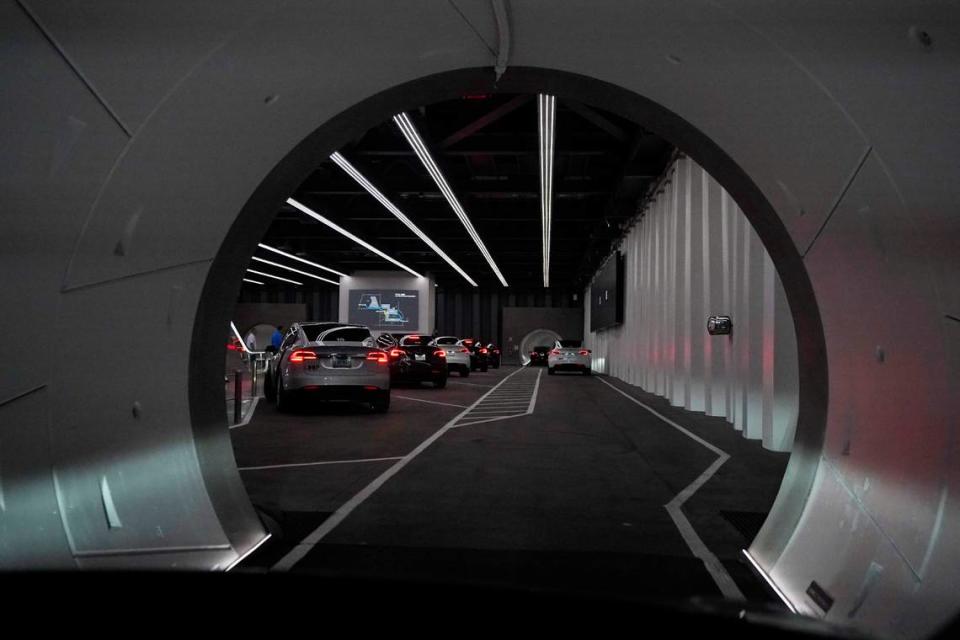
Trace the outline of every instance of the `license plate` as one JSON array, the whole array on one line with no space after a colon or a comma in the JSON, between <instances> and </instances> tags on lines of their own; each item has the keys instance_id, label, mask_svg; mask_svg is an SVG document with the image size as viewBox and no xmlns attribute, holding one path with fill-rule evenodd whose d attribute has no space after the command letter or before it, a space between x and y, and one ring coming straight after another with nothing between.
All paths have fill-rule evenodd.
<instances>
[{"instance_id":1,"label":"license plate","mask_svg":"<svg viewBox=\"0 0 960 640\"><path fill-rule=\"evenodd\" d=\"M333 368L349 368L351 365L351 359L348 357L337 357L333 359Z\"/></svg>"},{"instance_id":2,"label":"license plate","mask_svg":"<svg viewBox=\"0 0 960 640\"><path fill-rule=\"evenodd\" d=\"M415 360L418 361L425 361L426 359L426 355L424 354L415 354Z\"/></svg>"}]
</instances>

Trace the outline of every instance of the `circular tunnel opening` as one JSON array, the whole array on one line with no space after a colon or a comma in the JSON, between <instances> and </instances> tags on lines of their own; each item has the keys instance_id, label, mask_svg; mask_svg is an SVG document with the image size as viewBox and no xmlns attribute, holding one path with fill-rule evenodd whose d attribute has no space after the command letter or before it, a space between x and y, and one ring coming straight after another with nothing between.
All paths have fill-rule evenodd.
<instances>
[{"instance_id":1,"label":"circular tunnel opening","mask_svg":"<svg viewBox=\"0 0 960 640\"><path fill-rule=\"evenodd\" d=\"M777 546L785 543L782 532L789 531L798 518L812 479L810 456L817 457L823 435L826 399L826 373L822 329L810 283L800 257L778 216L746 174L712 142L682 118L630 91L593 79L553 70L513 67L496 83L487 69L472 69L440 74L386 90L325 123L300 144L263 181L238 216L210 269L195 325L191 356L190 402L193 425L204 465L233 465L231 453L215 440L223 428L223 396L212 391L223 374L220 363L223 328L230 323L238 292L235 284L249 276L250 258L263 243L276 214L290 197L316 178L317 167L329 164L329 158L394 116L446 101L478 102L503 93L518 101L521 96L531 108L540 94L554 96L563 103L576 105L581 117L605 129L616 129L618 117L633 123L670 143L710 174L734 200L768 252L784 289L796 334L799 383L799 412L790 463L790 485L784 484L761 552L776 554ZM543 328L520 336L472 336L478 342L503 343L505 361L513 345L520 364L529 364L528 352L546 338L550 346L567 335ZM436 275L435 270L421 274L443 295L454 296L466 287L458 274ZM625 220L612 220L613 227L589 268L597 270L621 236L630 230ZM312 319L342 321L343 302L330 303ZM382 291L374 304L368 290L365 301L346 300L349 309L362 304L384 306ZM269 298L275 304L297 300L287 290ZM389 465L401 457L371 455L369 459ZM590 303L571 294L570 307L582 307ZM371 229L377 220L360 221L359 229ZM434 327L439 334L457 333L446 326ZM476 377L458 383L483 387ZM742 525L755 535L759 522ZM598 217L608 229L612 224L602 212ZM388 308L395 311L401 307L394 298ZM267 389L274 389L276 381L268 378ZM529 300L536 306L538 294L532 293ZM440 309L426 309L440 319ZM258 346L266 336L255 333ZM538 253L539 241L528 250ZM499 377L491 389L505 381ZM560 288L554 283L546 292ZM503 110L510 100L496 107ZM475 312L490 314L489 308ZM607 355L593 362L605 362Z\"/></svg>"}]
</instances>

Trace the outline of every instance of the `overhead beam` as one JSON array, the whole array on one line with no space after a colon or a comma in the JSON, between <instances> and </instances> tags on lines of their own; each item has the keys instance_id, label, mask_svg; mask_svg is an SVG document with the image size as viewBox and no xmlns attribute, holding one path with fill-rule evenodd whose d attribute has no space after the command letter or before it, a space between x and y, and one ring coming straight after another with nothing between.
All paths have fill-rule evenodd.
<instances>
[{"instance_id":1,"label":"overhead beam","mask_svg":"<svg viewBox=\"0 0 960 640\"><path fill-rule=\"evenodd\" d=\"M480 130L505 116L531 100L533 95L519 95L488 113L473 121L447 137L439 145L440 149L445 149L470 136Z\"/></svg>"},{"instance_id":2,"label":"overhead beam","mask_svg":"<svg viewBox=\"0 0 960 640\"><path fill-rule=\"evenodd\" d=\"M621 142L626 142L629 137L627 132L621 127L612 122L612 121L592 108L582 103L572 100L564 100L563 103L566 107L600 129L609 134Z\"/></svg>"}]
</instances>

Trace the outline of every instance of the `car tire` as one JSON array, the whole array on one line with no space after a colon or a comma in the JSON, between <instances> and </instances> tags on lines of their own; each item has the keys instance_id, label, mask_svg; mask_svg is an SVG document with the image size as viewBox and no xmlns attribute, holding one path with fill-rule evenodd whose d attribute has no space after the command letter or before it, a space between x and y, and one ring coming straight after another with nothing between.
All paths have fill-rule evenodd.
<instances>
[{"instance_id":1,"label":"car tire","mask_svg":"<svg viewBox=\"0 0 960 640\"><path fill-rule=\"evenodd\" d=\"M592 374L592 372L590 368L588 367L583 370L583 375L587 376L591 376Z\"/></svg>"},{"instance_id":2,"label":"car tire","mask_svg":"<svg viewBox=\"0 0 960 640\"><path fill-rule=\"evenodd\" d=\"M278 412L285 413L289 413L291 409L291 398L288 392L283 389L282 378L280 378L277 383L276 394L276 405Z\"/></svg>"},{"instance_id":3,"label":"car tire","mask_svg":"<svg viewBox=\"0 0 960 640\"><path fill-rule=\"evenodd\" d=\"M555 371L553 367L549 367L548 365L548 375L555 375Z\"/></svg>"},{"instance_id":4,"label":"car tire","mask_svg":"<svg viewBox=\"0 0 960 640\"><path fill-rule=\"evenodd\" d=\"M385 413L388 411L390 404L390 390L386 390L378 393L378 397L371 403L373 411L377 413Z\"/></svg>"},{"instance_id":5,"label":"car tire","mask_svg":"<svg viewBox=\"0 0 960 640\"><path fill-rule=\"evenodd\" d=\"M265 399L269 402L274 402L276 397L275 392L276 391L272 377L268 368L265 374L263 390Z\"/></svg>"},{"instance_id":6,"label":"car tire","mask_svg":"<svg viewBox=\"0 0 960 640\"><path fill-rule=\"evenodd\" d=\"M447 383L447 376L442 376L444 377L437 378L432 381L434 388L441 389L445 388Z\"/></svg>"},{"instance_id":7,"label":"car tire","mask_svg":"<svg viewBox=\"0 0 960 640\"><path fill-rule=\"evenodd\" d=\"M470 369L466 368L459 370L459 373L460 377L469 377L470 373Z\"/></svg>"}]
</instances>

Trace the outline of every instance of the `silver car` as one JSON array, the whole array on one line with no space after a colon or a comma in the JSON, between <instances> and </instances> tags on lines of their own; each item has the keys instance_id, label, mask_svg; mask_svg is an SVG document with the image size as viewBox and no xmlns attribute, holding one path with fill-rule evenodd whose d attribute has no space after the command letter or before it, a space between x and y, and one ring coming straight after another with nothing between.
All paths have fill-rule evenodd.
<instances>
[{"instance_id":1,"label":"silver car","mask_svg":"<svg viewBox=\"0 0 960 640\"><path fill-rule=\"evenodd\" d=\"M549 352L547 361L548 369L548 374L553 375L557 371L569 370L578 371L585 375L591 375L591 351L582 347L582 342L578 340L557 340L553 349Z\"/></svg>"},{"instance_id":2,"label":"silver car","mask_svg":"<svg viewBox=\"0 0 960 640\"><path fill-rule=\"evenodd\" d=\"M467 347L462 345L459 338L451 336L443 336L434 339L433 344L442 349L446 352L446 356L447 366L449 371L458 371L461 377L468 377L471 369L471 356L470 351Z\"/></svg>"},{"instance_id":3,"label":"silver car","mask_svg":"<svg viewBox=\"0 0 960 640\"><path fill-rule=\"evenodd\" d=\"M377 347L369 329L365 326L334 323L297 323L290 328L272 361L266 383L280 411L288 411L294 398L328 401L348 401L368 403L378 412L387 412L390 402L390 376L387 352Z\"/></svg>"}]
</instances>

